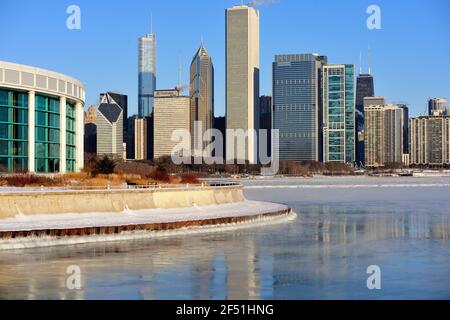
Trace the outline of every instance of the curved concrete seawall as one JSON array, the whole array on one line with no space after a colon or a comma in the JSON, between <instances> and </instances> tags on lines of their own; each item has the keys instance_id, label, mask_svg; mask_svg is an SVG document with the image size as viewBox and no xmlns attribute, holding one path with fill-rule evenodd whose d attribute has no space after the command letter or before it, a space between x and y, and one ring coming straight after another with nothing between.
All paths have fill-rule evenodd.
<instances>
[{"instance_id":1,"label":"curved concrete seawall","mask_svg":"<svg viewBox=\"0 0 450 320\"><path fill-rule=\"evenodd\" d=\"M14 191L0 192L0 219L24 215L77 213L98 212L121 212L128 210L182 208L233 203L245 201L242 185L232 185L231 186L152 189L92 190L75 191L71 190L31 191Z\"/></svg>"}]
</instances>

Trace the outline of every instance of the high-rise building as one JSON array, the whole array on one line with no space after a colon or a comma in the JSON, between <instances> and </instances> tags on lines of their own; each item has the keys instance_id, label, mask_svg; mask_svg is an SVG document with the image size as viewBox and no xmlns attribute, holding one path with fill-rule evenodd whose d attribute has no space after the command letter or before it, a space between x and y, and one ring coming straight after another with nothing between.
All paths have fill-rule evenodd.
<instances>
[{"instance_id":1,"label":"high-rise building","mask_svg":"<svg viewBox=\"0 0 450 320\"><path fill-rule=\"evenodd\" d=\"M190 123L189 119L190 111L190 98L187 96L181 96L180 90L176 89L169 90L156 90L155 95L153 116L154 118L154 137L153 141L154 145L154 158L157 159L163 156L171 156L179 142L175 141L172 141L172 135L174 131L180 129L190 133ZM185 150L184 148L182 156L186 156L185 152L190 154L191 150Z\"/></svg>"},{"instance_id":2,"label":"high-rise building","mask_svg":"<svg viewBox=\"0 0 450 320\"><path fill-rule=\"evenodd\" d=\"M445 116L440 115L436 116L422 116L409 119L410 133L409 141L410 143L410 164L413 165L439 166L450 165L450 116Z\"/></svg>"},{"instance_id":3,"label":"high-rise building","mask_svg":"<svg viewBox=\"0 0 450 320\"><path fill-rule=\"evenodd\" d=\"M154 92L156 89L156 36L152 31L148 34L139 38L138 43L138 108L139 118L150 116L153 109Z\"/></svg>"},{"instance_id":4,"label":"high-rise building","mask_svg":"<svg viewBox=\"0 0 450 320\"><path fill-rule=\"evenodd\" d=\"M259 95L259 71L260 65L259 42L259 11L255 8L244 5L238 5L230 8L226 9L226 113L227 129L242 129L249 133L245 142L245 150L237 150L236 142L234 150L227 150L227 159L233 158L237 160L239 154L243 154L244 159L238 160L247 160L251 163L257 163L257 143L255 135L247 130L257 130L259 119L258 111Z\"/></svg>"},{"instance_id":5,"label":"high-rise building","mask_svg":"<svg viewBox=\"0 0 450 320\"><path fill-rule=\"evenodd\" d=\"M355 160L355 89L354 65L348 64L340 64L338 65L330 65L324 66L322 79L323 87L323 162L332 162L353 163Z\"/></svg>"},{"instance_id":6,"label":"high-rise building","mask_svg":"<svg viewBox=\"0 0 450 320\"><path fill-rule=\"evenodd\" d=\"M313 54L294 54L290 55L277 55L273 64L273 102L272 127L279 130L279 160L307 161L305 160L320 161L322 153L321 125L322 121L322 83L321 79L322 69L327 62L327 57Z\"/></svg>"},{"instance_id":7,"label":"high-rise building","mask_svg":"<svg viewBox=\"0 0 450 320\"><path fill-rule=\"evenodd\" d=\"M363 103L364 107L365 108L371 105L385 105L386 103L385 98L383 97L377 96L379 97L366 97L363 99Z\"/></svg>"},{"instance_id":8,"label":"high-rise building","mask_svg":"<svg viewBox=\"0 0 450 320\"><path fill-rule=\"evenodd\" d=\"M444 98L433 98L428 100L428 115L432 116L435 115L450 115L449 113L448 104L448 99Z\"/></svg>"},{"instance_id":9,"label":"high-rise building","mask_svg":"<svg viewBox=\"0 0 450 320\"><path fill-rule=\"evenodd\" d=\"M358 165L364 164L364 139L363 141L364 133L364 98L369 97L373 97L375 93L374 90L374 82L373 77L370 73L368 74L364 74L361 69L356 81L356 97L355 110L356 132L356 141L355 145L356 149L356 161Z\"/></svg>"},{"instance_id":10,"label":"high-rise building","mask_svg":"<svg viewBox=\"0 0 450 320\"><path fill-rule=\"evenodd\" d=\"M272 118L272 96L268 95L264 95L260 97L259 106L259 129L267 130L267 134L266 149L267 147L266 155L269 156L271 155L271 140ZM261 146L261 141L259 141L259 146Z\"/></svg>"},{"instance_id":11,"label":"high-rise building","mask_svg":"<svg viewBox=\"0 0 450 320\"><path fill-rule=\"evenodd\" d=\"M97 110L97 154L101 156L106 155L114 158L121 159L123 158L123 109L114 101L103 98Z\"/></svg>"},{"instance_id":12,"label":"high-rise building","mask_svg":"<svg viewBox=\"0 0 450 320\"><path fill-rule=\"evenodd\" d=\"M386 105L369 105L365 107L365 126L364 130L365 154L365 167L382 167L391 164L403 162L403 144L404 122L408 120L404 118L405 114L404 110L400 105L388 104Z\"/></svg>"},{"instance_id":13,"label":"high-rise building","mask_svg":"<svg viewBox=\"0 0 450 320\"><path fill-rule=\"evenodd\" d=\"M134 151L134 160L148 160L147 149L147 118L137 118L133 120L132 126L133 130L133 137L134 139L133 143Z\"/></svg>"},{"instance_id":14,"label":"high-rise building","mask_svg":"<svg viewBox=\"0 0 450 320\"><path fill-rule=\"evenodd\" d=\"M90 123L96 123L96 116L97 112L95 106L91 105L84 113L84 122L85 124Z\"/></svg>"},{"instance_id":15,"label":"high-rise building","mask_svg":"<svg viewBox=\"0 0 450 320\"><path fill-rule=\"evenodd\" d=\"M103 102L109 103L113 101L120 107L122 108L123 112L123 142L127 142L128 136L128 122L127 124L128 116L128 96L126 95L115 92L111 92L101 93L100 96L100 101Z\"/></svg>"},{"instance_id":16,"label":"high-rise building","mask_svg":"<svg viewBox=\"0 0 450 320\"><path fill-rule=\"evenodd\" d=\"M194 156L202 157L202 152L211 140L211 137L205 137L206 142L203 140L205 132L211 129L214 115L214 70L211 58L202 43L194 56L190 66L190 123L191 145Z\"/></svg>"}]
</instances>

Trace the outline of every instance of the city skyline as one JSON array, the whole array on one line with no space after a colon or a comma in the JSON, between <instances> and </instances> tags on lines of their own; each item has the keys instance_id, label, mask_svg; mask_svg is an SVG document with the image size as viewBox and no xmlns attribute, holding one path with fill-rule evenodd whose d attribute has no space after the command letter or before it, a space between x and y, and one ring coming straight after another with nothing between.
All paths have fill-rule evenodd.
<instances>
[{"instance_id":1,"label":"city skyline","mask_svg":"<svg viewBox=\"0 0 450 320\"><path fill-rule=\"evenodd\" d=\"M136 40L147 32L151 13L154 21L154 30L159 40L158 58L158 88L173 87L177 83L178 55L182 62L182 82L187 83L189 62L202 36L216 65L215 90L216 116L225 114L225 50L224 37L225 31L224 10L236 3L235 1L186 3L176 2L179 12L168 14L168 4L137 2L127 8L124 4L112 3L105 8L85 1L78 1L82 14L81 30L69 30L65 28L66 4L58 4L56 9L60 8L60 15L55 14L58 10L48 13L48 4L28 4L18 19L22 27L14 29L0 27L0 33L8 42L9 46L0 48L0 54L4 60L65 72L83 80L87 89L87 106L96 102L99 93L110 90L119 91L129 96L130 114L137 113ZM427 2L416 0L407 6L381 1L377 3L382 11L382 30L368 30L366 26L368 0L353 4L325 2L321 8L321 14L330 18L335 10L342 10L345 20L337 25L332 19L323 19L312 36L300 28L310 22L313 17L294 9L300 5L294 1L282 0L272 5L259 7L261 26L261 94L271 94L271 63L275 54L317 52L329 56L329 63L353 63L359 70L359 53L367 51L367 47L372 47L372 73L376 79L377 91L380 95L389 96L390 100L409 104L412 115L425 114L428 98L436 96L449 96L445 75L450 72L450 63L444 59L449 44L441 41L439 51L429 51L437 41L444 38L450 22L445 21L443 13L449 4L444 1ZM114 25L95 16L99 9L111 13L117 10L130 18L131 23L125 27ZM440 62L440 69L433 69L418 65L412 71L410 64L428 55ZM207 10L209 14L202 23L194 23L185 10L190 13ZM103 42L98 39L115 41L117 49L100 52ZM286 29L287 24L294 13L298 15L298 28ZM7 3L3 12L21 9L24 5ZM32 17L44 14L47 20L35 26ZM67 49L64 60L53 46ZM42 52L30 49L43 44L49 49ZM2 20L1 25L8 24L11 18L0 13ZM189 32L184 32L182 26L189 22L193 23ZM339 34L333 39L327 30L332 27ZM435 19L414 19L426 13ZM28 41L17 41L26 33ZM47 38L37 37L40 33L47 33ZM86 68L78 67L81 62L86 62ZM305 3L305 9L312 5ZM205 31L204 24L209 25ZM420 79L428 79L425 83Z\"/></svg>"}]
</instances>

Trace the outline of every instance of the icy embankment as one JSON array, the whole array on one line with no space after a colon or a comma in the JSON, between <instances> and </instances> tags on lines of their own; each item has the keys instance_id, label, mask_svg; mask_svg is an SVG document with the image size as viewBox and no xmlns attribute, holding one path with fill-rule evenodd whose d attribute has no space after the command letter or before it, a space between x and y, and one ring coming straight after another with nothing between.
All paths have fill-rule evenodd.
<instances>
[{"instance_id":1,"label":"icy embankment","mask_svg":"<svg viewBox=\"0 0 450 320\"><path fill-rule=\"evenodd\" d=\"M201 206L196 206L185 208L155 209L133 210L129 210L119 213L109 213L101 212L62 214L44 215L19 215L13 218L0 219L0 232L5 231L23 231L53 229L65 229L82 228L102 226L102 227L147 224L165 223L212 219L231 217L255 216L289 209L285 205L267 202L251 201L241 202L217 205Z\"/></svg>"}]
</instances>

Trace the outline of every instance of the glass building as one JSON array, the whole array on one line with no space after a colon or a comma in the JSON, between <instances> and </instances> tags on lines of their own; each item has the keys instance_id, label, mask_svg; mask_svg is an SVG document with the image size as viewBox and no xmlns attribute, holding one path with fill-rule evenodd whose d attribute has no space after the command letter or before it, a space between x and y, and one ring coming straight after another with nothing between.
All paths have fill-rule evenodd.
<instances>
[{"instance_id":1,"label":"glass building","mask_svg":"<svg viewBox=\"0 0 450 320\"><path fill-rule=\"evenodd\" d=\"M41 69L0 61L0 171L9 172L63 173L79 171L83 166L83 138L84 126L83 122L84 88L80 82L64 75Z\"/></svg>"},{"instance_id":2,"label":"glass building","mask_svg":"<svg viewBox=\"0 0 450 320\"><path fill-rule=\"evenodd\" d=\"M138 109L139 117L147 117L151 115L153 108L154 96L154 92L156 89L156 36L152 33L151 33L139 38L138 45Z\"/></svg>"},{"instance_id":3,"label":"glass building","mask_svg":"<svg viewBox=\"0 0 450 320\"><path fill-rule=\"evenodd\" d=\"M324 67L323 72L323 162L332 162L353 163L355 160L355 87L354 66L349 64L343 65L328 65Z\"/></svg>"},{"instance_id":4,"label":"glass building","mask_svg":"<svg viewBox=\"0 0 450 320\"><path fill-rule=\"evenodd\" d=\"M356 97L355 110L356 132L356 141L355 145L356 149L356 161L358 165L364 164L364 103L364 98L369 97L374 97L374 80L372 74L364 74L360 73L357 78L356 83Z\"/></svg>"},{"instance_id":5,"label":"glass building","mask_svg":"<svg viewBox=\"0 0 450 320\"><path fill-rule=\"evenodd\" d=\"M277 55L273 64L273 106L272 123L273 129L279 129L279 159L284 160L307 161L305 160L321 161L321 132L320 128L321 120L321 89L321 74L323 66L328 62L326 57L313 54L294 54L292 55Z\"/></svg>"}]
</instances>

